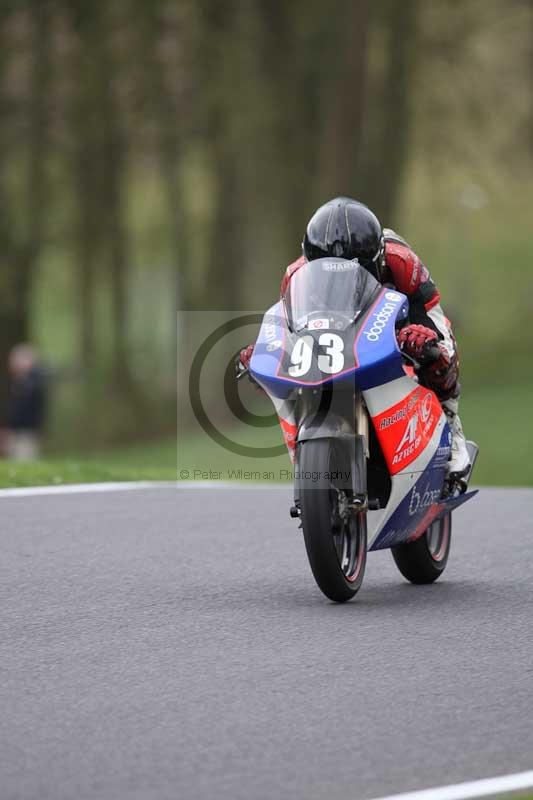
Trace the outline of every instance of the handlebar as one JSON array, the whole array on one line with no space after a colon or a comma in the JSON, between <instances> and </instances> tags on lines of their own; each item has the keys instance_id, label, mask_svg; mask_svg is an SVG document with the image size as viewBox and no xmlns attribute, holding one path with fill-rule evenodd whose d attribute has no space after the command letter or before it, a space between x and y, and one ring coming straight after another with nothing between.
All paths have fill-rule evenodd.
<instances>
[{"instance_id":1,"label":"handlebar","mask_svg":"<svg viewBox=\"0 0 533 800\"><path fill-rule=\"evenodd\" d=\"M440 348L436 345L427 348L422 359L418 360L409 355L401 350L403 358L412 365L415 369L419 369L429 363L436 360L440 357L441 353Z\"/></svg>"},{"instance_id":2,"label":"handlebar","mask_svg":"<svg viewBox=\"0 0 533 800\"><path fill-rule=\"evenodd\" d=\"M424 361L434 361L439 359L441 355L441 351L438 345L433 345L427 348L424 353Z\"/></svg>"}]
</instances>

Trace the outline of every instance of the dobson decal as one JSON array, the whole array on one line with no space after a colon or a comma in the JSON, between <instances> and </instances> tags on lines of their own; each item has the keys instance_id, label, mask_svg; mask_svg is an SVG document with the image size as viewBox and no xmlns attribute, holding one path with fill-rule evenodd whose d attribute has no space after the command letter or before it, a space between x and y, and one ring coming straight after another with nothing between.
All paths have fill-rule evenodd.
<instances>
[{"instance_id":1,"label":"dobson decal","mask_svg":"<svg viewBox=\"0 0 533 800\"><path fill-rule=\"evenodd\" d=\"M391 317L395 312L397 308L397 304L401 301L401 296L393 292L387 292L384 297L388 299L388 302L384 303L380 309L372 315L371 319L372 323L372 327L368 330L364 330L363 332L367 340L371 342L379 341L381 335L388 323Z\"/></svg>"}]
</instances>

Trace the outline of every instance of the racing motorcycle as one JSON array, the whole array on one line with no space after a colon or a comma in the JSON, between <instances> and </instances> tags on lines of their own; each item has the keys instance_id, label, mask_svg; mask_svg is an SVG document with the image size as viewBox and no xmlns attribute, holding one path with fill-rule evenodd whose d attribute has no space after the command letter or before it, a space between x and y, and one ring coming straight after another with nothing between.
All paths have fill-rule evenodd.
<instances>
[{"instance_id":1,"label":"racing motorcycle","mask_svg":"<svg viewBox=\"0 0 533 800\"><path fill-rule=\"evenodd\" d=\"M467 442L471 464L470 472L459 480L449 479L447 467L451 449L451 432L437 395L417 379L418 363L409 363L398 347L396 332L408 319L408 299L404 294L381 285L355 260L323 258L311 262L293 275L284 295L264 316L249 368L250 377L265 390L275 407L293 465L294 481L294 502L289 514L300 520L310 566L320 590L333 601L343 602L352 598L362 585L368 551L389 548L402 575L414 584L433 583L444 571L451 548L451 512L477 493L467 490L478 449L474 442Z\"/></svg>"}]
</instances>

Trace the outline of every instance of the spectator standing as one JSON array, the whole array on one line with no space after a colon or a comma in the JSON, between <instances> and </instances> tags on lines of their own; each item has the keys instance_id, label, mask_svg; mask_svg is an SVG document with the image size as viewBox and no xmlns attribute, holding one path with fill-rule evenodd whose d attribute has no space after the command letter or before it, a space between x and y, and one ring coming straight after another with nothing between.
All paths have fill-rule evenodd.
<instances>
[{"instance_id":1,"label":"spectator standing","mask_svg":"<svg viewBox=\"0 0 533 800\"><path fill-rule=\"evenodd\" d=\"M7 424L8 431L7 444L7 453L9 458L15 461L32 461L39 457L41 436L45 420L47 393L47 383L44 371L40 365L34 348L27 344L19 344L14 347L9 356L8 366L9 380L9 390Z\"/></svg>"}]
</instances>

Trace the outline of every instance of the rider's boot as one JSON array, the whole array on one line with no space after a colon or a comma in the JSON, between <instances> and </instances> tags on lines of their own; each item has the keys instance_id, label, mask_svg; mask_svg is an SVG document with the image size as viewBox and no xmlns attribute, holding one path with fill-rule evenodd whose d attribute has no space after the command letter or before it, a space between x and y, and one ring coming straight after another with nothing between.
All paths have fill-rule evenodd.
<instances>
[{"instance_id":1,"label":"rider's boot","mask_svg":"<svg viewBox=\"0 0 533 800\"><path fill-rule=\"evenodd\" d=\"M445 411L452 434L451 451L450 459L448 465L448 476L459 478L467 474L471 466L470 459L462 426L458 413L458 398L450 398L442 403L443 410Z\"/></svg>"}]
</instances>

